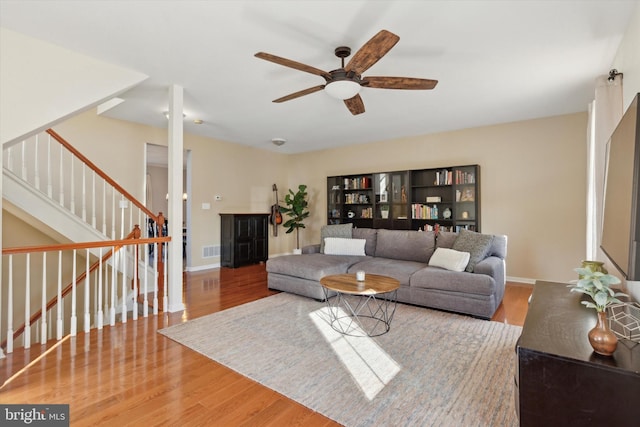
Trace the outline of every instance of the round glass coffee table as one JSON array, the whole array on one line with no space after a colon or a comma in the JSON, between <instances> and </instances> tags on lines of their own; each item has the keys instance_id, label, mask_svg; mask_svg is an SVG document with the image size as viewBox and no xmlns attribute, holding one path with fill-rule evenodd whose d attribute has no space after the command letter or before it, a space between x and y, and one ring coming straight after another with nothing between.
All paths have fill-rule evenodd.
<instances>
[{"instance_id":1,"label":"round glass coffee table","mask_svg":"<svg viewBox=\"0 0 640 427\"><path fill-rule=\"evenodd\" d=\"M364 281L358 281L355 274L328 275L319 280L325 294L331 328L342 334L352 336L377 336L387 333L390 329L391 322L396 309L397 293L399 286L399 281L390 277L372 274L366 274ZM329 298L329 290L338 293L335 297Z\"/></svg>"}]
</instances>

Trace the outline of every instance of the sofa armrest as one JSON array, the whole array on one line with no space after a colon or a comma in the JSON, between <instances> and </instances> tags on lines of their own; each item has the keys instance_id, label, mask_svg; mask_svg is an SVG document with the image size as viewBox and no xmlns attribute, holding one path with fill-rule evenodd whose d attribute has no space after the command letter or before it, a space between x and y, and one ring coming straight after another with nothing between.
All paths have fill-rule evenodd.
<instances>
[{"instance_id":1,"label":"sofa armrest","mask_svg":"<svg viewBox=\"0 0 640 427\"><path fill-rule=\"evenodd\" d=\"M302 248L302 252L303 254L307 254L320 253L320 244L315 244L313 245L309 245L305 246Z\"/></svg>"},{"instance_id":2,"label":"sofa armrest","mask_svg":"<svg viewBox=\"0 0 640 427\"><path fill-rule=\"evenodd\" d=\"M477 274L483 274L491 276L497 284L504 286L506 282L505 273L505 263L503 259L495 256L490 256L481 261L476 264L473 272Z\"/></svg>"}]
</instances>

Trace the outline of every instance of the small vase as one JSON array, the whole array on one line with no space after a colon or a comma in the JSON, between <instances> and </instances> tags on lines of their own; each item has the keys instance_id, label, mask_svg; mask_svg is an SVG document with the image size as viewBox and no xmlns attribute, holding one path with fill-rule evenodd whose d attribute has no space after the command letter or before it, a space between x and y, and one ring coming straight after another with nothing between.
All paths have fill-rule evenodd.
<instances>
[{"instance_id":1,"label":"small vase","mask_svg":"<svg viewBox=\"0 0 640 427\"><path fill-rule=\"evenodd\" d=\"M610 356L614 353L617 347L617 336L609 329L606 311L597 313L597 322L595 327L589 331L588 335L589 341L595 352L601 355Z\"/></svg>"},{"instance_id":2,"label":"small vase","mask_svg":"<svg viewBox=\"0 0 640 427\"><path fill-rule=\"evenodd\" d=\"M593 272L602 272L603 274L607 274L608 272L606 268L604 267L604 263L600 261L583 260L582 263L582 268L588 268ZM583 277L579 276L580 280Z\"/></svg>"}]
</instances>

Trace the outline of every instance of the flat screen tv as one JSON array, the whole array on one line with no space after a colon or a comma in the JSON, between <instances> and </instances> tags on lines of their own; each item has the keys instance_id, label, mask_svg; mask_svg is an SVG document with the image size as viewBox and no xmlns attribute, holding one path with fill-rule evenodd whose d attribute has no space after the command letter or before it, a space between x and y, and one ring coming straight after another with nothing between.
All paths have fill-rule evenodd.
<instances>
[{"instance_id":1,"label":"flat screen tv","mask_svg":"<svg viewBox=\"0 0 640 427\"><path fill-rule=\"evenodd\" d=\"M607 144L607 154L605 174L605 189L604 200L603 227L600 246L606 255L627 281L640 281L640 275L640 164L640 119L638 107L640 92L635 97L620 121Z\"/></svg>"}]
</instances>

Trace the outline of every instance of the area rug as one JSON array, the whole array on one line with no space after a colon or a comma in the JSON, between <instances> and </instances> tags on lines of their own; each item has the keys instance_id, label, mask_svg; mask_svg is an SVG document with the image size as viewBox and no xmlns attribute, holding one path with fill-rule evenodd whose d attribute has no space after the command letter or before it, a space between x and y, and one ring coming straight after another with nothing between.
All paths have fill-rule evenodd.
<instances>
[{"instance_id":1,"label":"area rug","mask_svg":"<svg viewBox=\"0 0 640 427\"><path fill-rule=\"evenodd\" d=\"M518 426L514 405L514 346L521 332L520 327L402 304L398 304L389 333L378 337L346 337L336 332L329 326L325 304L311 299L285 293L275 295L160 330L162 334L346 426Z\"/></svg>"}]
</instances>

